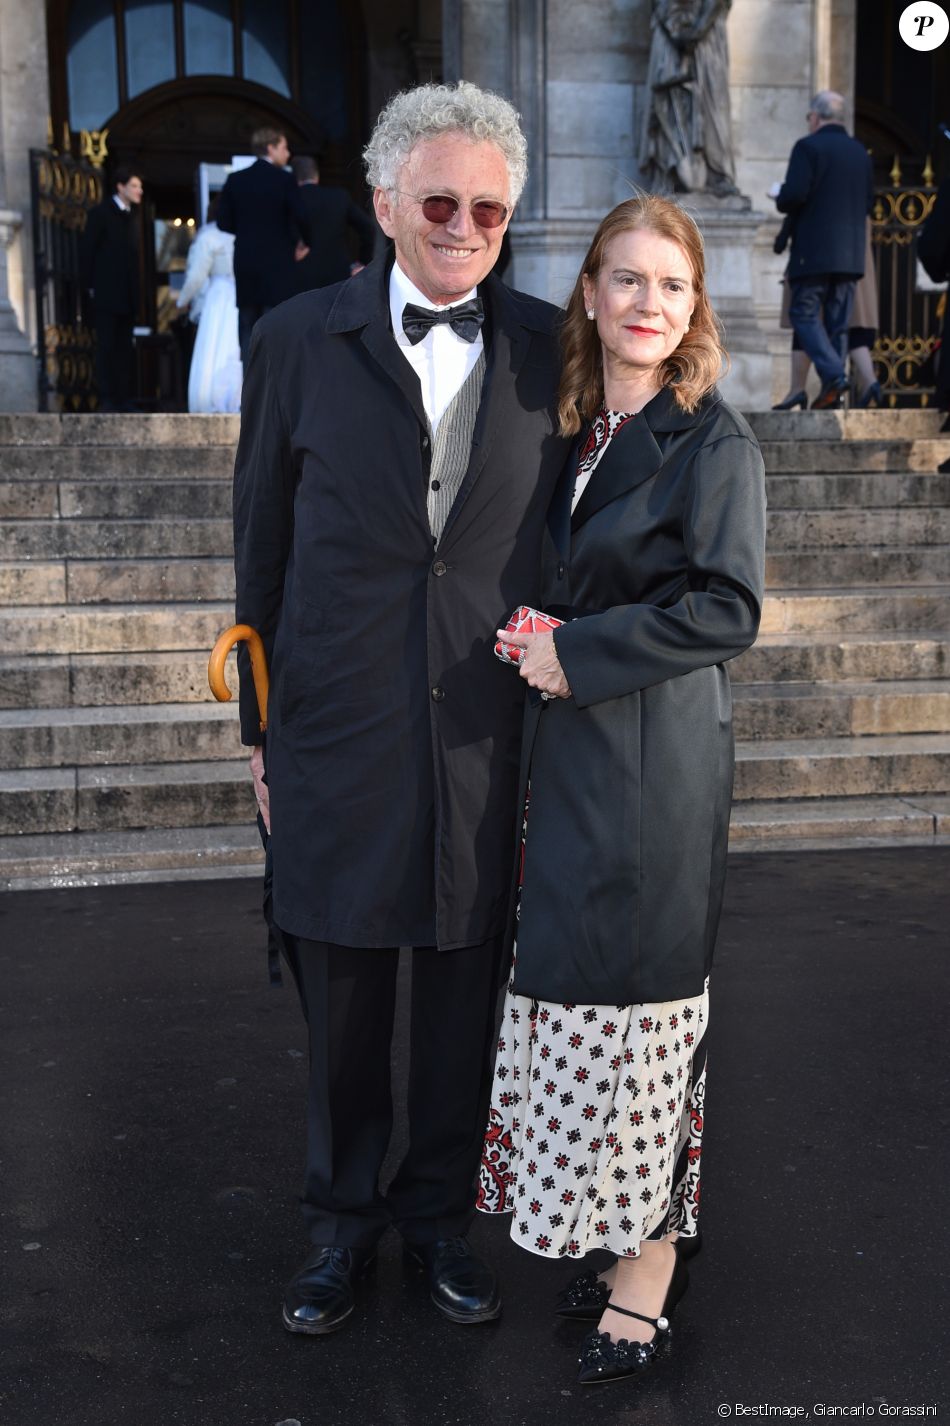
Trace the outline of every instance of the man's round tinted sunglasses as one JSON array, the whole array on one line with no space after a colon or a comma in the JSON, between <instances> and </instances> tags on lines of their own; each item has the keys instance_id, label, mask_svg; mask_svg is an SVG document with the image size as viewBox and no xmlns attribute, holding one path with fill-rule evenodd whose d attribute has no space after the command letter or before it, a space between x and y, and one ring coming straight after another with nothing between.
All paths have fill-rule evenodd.
<instances>
[{"instance_id":1,"label":"man's round tinted sunglasses","mask_svg":"<svg viewBox=\"0 0 950 1426\"><path fill-rule=\"evenodd\" d=\"M420 204L424 216L428 222L438 225L449 223L461 207L458 200L449 195L437 194L423 197L400 190L395 190L405 196L409 196ZM510 210L502 203L491 200L478 200L470 204L470 212L475 223L482 228L497 228L504 222Z\"/></svg>"}]
</instances>

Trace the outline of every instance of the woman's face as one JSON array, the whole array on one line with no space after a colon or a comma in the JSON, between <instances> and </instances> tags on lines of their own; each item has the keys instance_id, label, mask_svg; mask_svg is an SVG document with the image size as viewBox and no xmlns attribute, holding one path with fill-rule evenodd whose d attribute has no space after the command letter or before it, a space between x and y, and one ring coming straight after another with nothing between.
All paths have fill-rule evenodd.
<instances>
[{"instance_id":1,"label":"woman's face","mask_svg":"<svg viewBox=\"0 0 950 1426\"><path fill-rule=\"evenodd\" d=\"M583 278L586 307L595 311L597 330L612 377L641 375L658 366L676 349L688 327L695 304L691 268L686 254L679 245L648 230L640 229L617 234L607 245L597 279Z\"/></svg>"}]
</instances>

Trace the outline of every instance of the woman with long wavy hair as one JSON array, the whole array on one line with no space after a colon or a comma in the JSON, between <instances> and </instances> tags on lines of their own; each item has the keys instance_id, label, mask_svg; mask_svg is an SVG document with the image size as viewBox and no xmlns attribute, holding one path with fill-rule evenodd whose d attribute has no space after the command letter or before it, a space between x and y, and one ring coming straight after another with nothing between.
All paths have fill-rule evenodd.
<instances>
[{"instance_id":1,"label":"woman with long wavy hair","mask_svg":"<svg viewBox=\"0 0 950 1426\"><path fill-rule=\"evenodd\" d=\"M522 767L525 806L516 946L497 1057L478 1206L488 1212L513 1211L513 1240L538 1255L579 1259L597 1247L611 1251L611 1266L576 1277L562 1292L556 1311L596 1323L580 1352L580 1382L601 1382L642 1372L669 1341L671 1315L688 1282L684 1259L697 1238L709 974L723 890L734 759L729 678L723 665L755 641L764 579L765 498L763 460L749 427L715 390L725 353L706 289L702 238L694 222L675 202L649 194L623 202L602 220L575 286L564 321L560 432L578 438L552 509L544 609L566 621L552 632L504 636L524 650L519 673L530 687Z\"/></svg>"}]
</instances>

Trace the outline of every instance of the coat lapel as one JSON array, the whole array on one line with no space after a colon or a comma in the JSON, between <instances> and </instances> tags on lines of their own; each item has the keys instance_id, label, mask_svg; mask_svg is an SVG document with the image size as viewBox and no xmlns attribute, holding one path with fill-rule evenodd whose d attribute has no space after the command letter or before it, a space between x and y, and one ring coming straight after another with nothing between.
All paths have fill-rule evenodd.
<instances>
[{"instance_id":1,"label":"coat lapel","mask_svg":"<svg viewBox=\"0 0 950 1426\"><path fill-rule=\"evenodd\" d=\"M593 473L571 517L571 528L573 532L600 509L654 475L663 464L663 456L643 412L641 412L619 430L610 442Z\"/></svg>"},{"instance_id":2,"label":"coat lapel","mask_svg":"<svg viewBox=\"0 0 950 1426\"><path fill-rule=\"evenodd\" d=\"M668 387L661 390L634 419L621 428L600 460L571 518L571 530L575 530L605 505L647 480L659 470L667 456L657 442L656 435L686 430L703 420L710 407L722 400L715 387L692 413L683 411L677 404L672 390Z\"/></svg>"},{"instance_id":3,"label":"coat lapel","mask_svg":"<svg viewBox=\"0 0 950 1426\"><path fill-rule=\"evenodd\" d=\"M389 302L389 273L391 262L380 258L357 276L343 283L327 320L327 333L360 332L360 338L365 348L403 395L424 429L428 429L428 422L422 400L419 378L399 349L390 327Z\"/></svg>"}]
</instances>

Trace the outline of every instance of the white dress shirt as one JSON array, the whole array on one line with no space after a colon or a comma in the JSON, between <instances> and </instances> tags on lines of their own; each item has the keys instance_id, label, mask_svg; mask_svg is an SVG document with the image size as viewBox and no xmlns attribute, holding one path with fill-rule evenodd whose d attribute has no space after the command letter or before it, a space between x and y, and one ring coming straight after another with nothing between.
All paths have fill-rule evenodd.
<instances>
[{"instance_id":1,"label":"white dress shirt","mask_svg":"<svg viewBox=\"0 0 950 1426\"><path fill-rule=\"evenodd\" d=\"M405 274L396 260L393 265L390 278L390 304L393 334L402 353L419 377L424 408L434 433L443 414L475 366L484 346L481 330L473 343L468 343L456 334L447 322L431 328L419 343L411 344L403 329L402 320L403 309L408 304L441 311L472 299L478 294L475 288L453 303L439 306L424 296Z\"/></svg>"}]
</instances>

